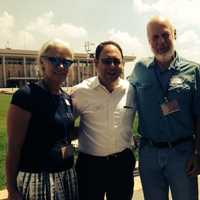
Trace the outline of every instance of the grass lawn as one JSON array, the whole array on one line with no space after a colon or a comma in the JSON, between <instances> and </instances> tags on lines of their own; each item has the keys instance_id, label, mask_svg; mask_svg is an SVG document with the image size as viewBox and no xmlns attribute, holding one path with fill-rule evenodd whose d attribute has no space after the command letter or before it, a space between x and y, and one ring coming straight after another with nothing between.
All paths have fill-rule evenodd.
<instances>
[{"instance_id":1,"label":"grass lawn","mask_svg":"<svg viewBox=\"0 0 200 200\"><path fill-rule=\"evenodd\" d=\"M7 143L6 128L6 115L10 100L11 96L12 95L0 94L0 190L4 188L5 188L5 155Z\"/></svg>"},{"instance_id":2,"label":"grass lawn","mask_svg":"<svg viewBox=\"0 0 200 200\"><path fill-rule=\"evenodd\" d=\"M0 190L5 188L5 158L7 142L6 125L6 115L8 108L11 97L11 95L4 94L0 94ZM136 133L137 120L138 120L136 116L136 123L134 123L134 133ZM79 122L79 121L78 119L76 122L76 126ZM137 157L137 154L136 155Z\"/></svg>"}]
</instances>

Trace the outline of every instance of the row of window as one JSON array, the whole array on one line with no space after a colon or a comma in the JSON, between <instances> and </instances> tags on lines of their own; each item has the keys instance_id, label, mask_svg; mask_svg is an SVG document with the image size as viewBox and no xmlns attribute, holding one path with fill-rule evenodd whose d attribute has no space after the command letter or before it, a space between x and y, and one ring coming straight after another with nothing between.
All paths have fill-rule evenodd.
<instances>
[{"instance_id":1,"label":"row of window","mask_svg":"<svg viewBox=\"0 0 200 200\"><path fill-rule=\"evenodd\" d=\"M23 64L24 62L22 57L5 57L5 64ZM28 64L36 64L36 59L34 58L25 58L25 63ZM3 57L0 57L0 64L3 64Z\"/></svg>"},{"instance_id":2,"label":"row of window","mask_svg":"<svg viewBox=\"0 0 200 200\"><path fill-rule=\"evenodd\" d=\"M23 64L24 62L23 57L5 57L5 64ZM91 60L75 60L74 62L76 63L90 65L93 63ZM25 57L25 63L28 64L36 64L36 58L29 58ZM0 64L4 63L3 62L3 57L0 57Z\"/></svg>"}]
</instances>

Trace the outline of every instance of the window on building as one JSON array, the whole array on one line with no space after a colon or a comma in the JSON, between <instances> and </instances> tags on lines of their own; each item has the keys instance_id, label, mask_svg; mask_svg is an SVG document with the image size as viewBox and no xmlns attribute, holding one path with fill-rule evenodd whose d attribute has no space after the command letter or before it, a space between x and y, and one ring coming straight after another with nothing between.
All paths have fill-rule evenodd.
<instances>
[{"instance_id":1,"label":"window on building","mask_svg":"<svg viewBox=\"0 0 200 200\"><path fill-rule=\"evenodd\" d=\"M27 77L31 77L31 76L30 67L27 71L26 74L27 72L26 76L27 74Z\"/></svg>"},{"instance_id":2,"label":"window on building","mask_svg":"<svg viewBox=\"0 0 200 200\"><path fill-rule=\"evenodd\" d=\"M9 79L10 76L10 71L8 69L7 75Z\"/></svg>"},{"instance_id":3,"label":"window on building","mask_svg":"<svg viewBox=\"0 0 200 200\"><path fill-rule=\"evenodd\" d=\"M36 65L36 58L26 58L26 64L29 65Z\"/></svg>"},{"instance_id":4,"label":"window on building","mask_svg":"<svg viewBox=\"0 0 200 200\"><path fill-rule=\"evenodd\" d=\"M6 57L5 60L5 64L23 64L23 58L21 57Z\"/></svg>"},{"instance_id":5,"label":"window on building","mask_svg":"<svg viewBox=\"0 0 200 200\"><path fill-rule=\"evenodd\" d=\"M21 77L21 73L18 69L18 77Z\"/></svg>"}]
</instances>

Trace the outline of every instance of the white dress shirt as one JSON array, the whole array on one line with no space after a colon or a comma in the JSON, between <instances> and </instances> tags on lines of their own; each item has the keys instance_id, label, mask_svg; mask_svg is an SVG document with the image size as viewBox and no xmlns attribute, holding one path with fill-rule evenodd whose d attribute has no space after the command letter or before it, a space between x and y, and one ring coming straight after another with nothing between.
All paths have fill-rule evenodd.
<instances>
[{"instance_id":1,"label":"white dress shirt","mask_svg":"<svg viewBox=\"0 0 200 200\"><path fill-rule=\"evenodd\" d=\"M79 142L79 150L84 153L97 156L105 156L122 151L126 148L130 148L133 144L133 135L132 130L135 113L134 94L134 90L127 80L119 79L117 87L110 93L104 86L99 83L98 77L92 77L75 86L75 90L72 95L73 104L76 112L80 117Z\"/></svg>"}]
</instances>

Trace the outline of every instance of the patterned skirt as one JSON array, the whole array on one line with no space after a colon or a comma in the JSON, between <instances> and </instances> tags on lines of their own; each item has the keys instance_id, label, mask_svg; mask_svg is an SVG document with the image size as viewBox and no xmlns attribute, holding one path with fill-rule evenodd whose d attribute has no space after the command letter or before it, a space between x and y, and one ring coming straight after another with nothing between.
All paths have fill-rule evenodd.
<instances>
[{"instance_id":1,"label":"patterned skirt","mask_svg":"<svg viewBox=\"0 0 200 200\"><path fill-rule=\"evenodd\" d=\"M18 175L17 180L17 184L19 192L21 192L24 200L78 200L78 190L76 173L74 168L65 171L50 173L45 172L39 173L19 172Z\"/></svg>"}]
</instances>

